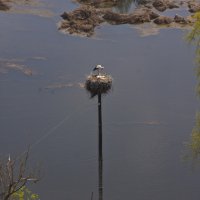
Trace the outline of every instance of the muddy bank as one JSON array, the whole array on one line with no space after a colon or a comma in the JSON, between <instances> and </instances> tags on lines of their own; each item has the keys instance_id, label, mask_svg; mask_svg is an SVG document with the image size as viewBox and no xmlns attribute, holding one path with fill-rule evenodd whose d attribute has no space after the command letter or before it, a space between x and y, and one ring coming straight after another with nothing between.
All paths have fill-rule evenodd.
<instances>
[{"instance_id":1,"label":"muddy bank","mask_svg":"<svg viewBox=\"0 0 200 200\"><path fill-rule=\"evenodd\" d=\"M95 9L91 7L83 6L83 7L68 13L65 12L61 15L64 20L62 22L59 28L60 30L64 30L71 34L78 34L87 36L91 36L94 32L95 27L99 25L104 21L102 17L102 13L101 10Z\"/></svg>"},{"instance_id":2,"label":"muddy bank","mask_svg":"<svg viewBox=\"0 0 200 200\"><path fill-rule=\"evenodd\" d=\"M121 14L110 11L112 10L104 9L96 9L92 7L85 6L81 6L81 7L71 12L67 13L65 12L61 15L64 20L62 21L60 26L59 28L60 30L64 30L71 34L79 34L87 36L90 36L94 34L95 27L96 27L103 23L104 22L106 22L110 24L137 24L147 22L149 22L154 19L158 17L159 15L147 8L141 8L131 14Z\"/></svg>"},{"instance_id":3,"label":"muddy bank","mask_svg":"<svg viewBox=\"0 0 200 200\"><path fill-rule=\"evenodd\" d=\"M22 0L24 1L20 0L16 1L18 0L0 0L0 11L7 11L11 9L13 4L21 4L19 3L24 4L28 4L29 2L29 0Z\"/></svg>"},{"instance_id":4,"label":"muddy bank","mask_svg":"<svg viewBox=\"0 0 200 200\"><path fill-rule=\"evenodd\" d=\"M11 71L17 71L27 76L31 76L35 74L35 72L30 68L22 64L17 62L7 61L1 61L0 59L0 74L5 74Z\"/></svg>"},{"instance_id":5,"label":"muddy bank","mask_svg":"<svg viewBox=\"0 0 200 200\"><path fill-rule=\"evenodd\" d=\"M24 58L15 58L11 59L1 58L0 56L0 75L2 74L6 74L16 72L30 77L31 76L38 75L38 73L34 68L34 66L29 66L27 61L30 59L30 60L41 61L46 60L46 58L42 57L34 56L36 57Z\"/></svg>"},{"instance_id":6,"label":"muddy bank","mask_svg":"<svg viewBox=\"0 0 200 200\"><path fill-rule=\"evenodd\" d=\"M82 5L92 6L96 8L108 8L116 6L120 3L120 0L95 0L97 1L91 0L77 0L75 1ZM127 0L122 0L125 1Z\"/></svg>"},{"instance_id":7,"label":"muddy bank","mask_svg":"<svg viewBox=\"0 0 200 200\"><path fill-rule=\"evenodd\" d=\"M157 10L161 12L166 11L164 10L170 9L179 8L179 5L176 3L172 1L164 0L155 0L152 4L153 7Z\"/></svg>"},{"instance_id":8,"label":"muddy bank","mask_svg":"<svg viewBox=\"0 0 200 200\"><path fill-rule=\"evenodd\" d=\"M176 14L172 17L162 15L162 12L168 9L176 9L183 5L183 2L179 4L168 0L156 0L152 2L147 2L140 5L132 12L127 14L123 14L115 12L110 8L99 8L88 0L86 3L88 5L82 5L83 3L81 0L81 6L77 9L71 12L65 12L60 16L64 19L59 23L59 30L60 30L66 33L72 34L76 34L85 36L89 37L93 35L96 27L101 25L103 23L107 23L112 25L127 24L134 24L153 23L157 25L165 25L174 24L174 28L178 26L175 24L181 24L181 27L185 26L192 25L194 21L190 15L186 17L180 16ZM191 2L187 2L187 5L190 12L196 11L198 6L200 7L200 4L192 4ZM101 2L109 2L117 4L117 1L109 0L98 1ZM185 7L181 8L185 10Z\"/></svg>"},{"instance_id":9,"label":"muddy bank","mask_svg":"<svg viewBox=\"0 0 200 200\"><path fill-rule=\"evenodd\" d=\"M10 5L9 7L8 3L4 2L5 1L0 0L0 10L2 11L6 11L10 9Z\"/></svg>"},{"instance_id":10,"label":"muddy bank","mask_svg":"<svg viewBox=\"0 0 200 200\"><path fill-rule=\"evenodd\" d=\"M5 12L21 14L30 14L39 16L44 17L50 17L54 15L54 14L50 9L49 11L49 6L47 5L48 4L39 0L0 0L0 11Z\"/></svg>"},{"instance_id":11,"label":"muddy bank","mask_svg":"<svg viewBox=\"0 0 200 200\"><path fill-rule=\"evenodd\" d=\"M193 13L198 12L200 11L200 3L198 2L193 1L189 1L188 4L189 12Z\"/></svg>"}]
</instances>

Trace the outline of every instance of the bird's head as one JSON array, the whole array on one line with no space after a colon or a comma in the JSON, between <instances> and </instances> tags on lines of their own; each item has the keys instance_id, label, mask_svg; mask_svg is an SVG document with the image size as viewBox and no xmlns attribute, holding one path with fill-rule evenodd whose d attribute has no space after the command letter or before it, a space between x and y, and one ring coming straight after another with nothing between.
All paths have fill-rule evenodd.
<instances>
[{"instance_id":1,"label":"bird's head","mask_svg":"<svg viewBox=\"0 0 200 200\"><path fill-rule=\"evenodd\" d=\"M98 69L102 69L105 68L101 65L97 65L96 68Z\"/></svg>"}]
</instances>

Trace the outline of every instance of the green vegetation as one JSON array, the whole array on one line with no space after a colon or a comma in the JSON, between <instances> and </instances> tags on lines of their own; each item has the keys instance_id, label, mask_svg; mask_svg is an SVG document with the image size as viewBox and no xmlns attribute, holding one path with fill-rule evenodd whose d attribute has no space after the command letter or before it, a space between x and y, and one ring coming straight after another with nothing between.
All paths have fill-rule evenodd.
<instances>
[{"instance_id":1,"label":"green vegetation","mask_svg":"<svg viewBox=\"0 0 200 200\"><path fill-rule=\"evenodd\" d=\"M12 159L9 155L7 160L2 159L1 161L0 159L0 200L37 200L38 196L30 191L29 189L28 191L27 185L30 183L36 183L39 179L39 170L34 171L30 171L27 164L28 159L29 155L29 151L27 151L22 154L22 155L15 159ZM38 175L35 174L37 173Z\"/></svg>"},{"instance_id":2,"label":"green vegetation","mask_svg":"<svg viewBox=\"0 0 200 200\"><path fill-rule=\"evenodd\" d=\"M192 131L191 138L191 142L189 144L190 148L192 151L192 158L197 159L198 159L198 158L200 155L200 113L199 111L196 115L196 122L194 127Z\"/></svg>"},{"instance_id":3,"label":"green vegetation","mask_svg":"<svg viewBox=\"0 0 200 200\"><path fill-rule=\"evenodd\" d=\"M196 20L195 21L193 28L189 33L187 36L187 41L191 44L195 45L196 49L196 55L195 59L196 63L196 69L195 69L197 81L196 92L197 90L197 94L200 98L200 12L198 12L192 17ZM192 130L191 137L190 141L188 145L191 152L191 155L192 159L197 160L195 161L199 160L200 156L200 112L198 111L197 110L195 121L195 125L193 129Z\"/></svg>"},{"instance_id":4,"label":"green vegetation","mask_svg":"<svg viewBox=\"0 0 200 200\"><path fill-rule=\"evenodd\" d=\"M14 193L11 197L12 200L39 200L39 196L36 194L32 193L32 191L30 191L27 187L23 186L20 190Z\"/></svg>"},{"instance_id":5,"label":"green vegetation","mask_svg":"<svg viewBox=\"0 0 200 200\"><path fill-rule=\"evenodd\" d=\"M192 44L196 46L196 59L195 57L196 64L197 68L196 66L196 75L198 83L197 84L196 91L197 89L197 93L200 97L200 12L198 12L192 17L196 20L195 21L192 31L187 35L187 41Z\"/></svg>"},{"instance_id":6,"label":"green vegetation","mask_svg":"<svg viewBox=\"0 0 200 200\"><path fill-rule=\"evenodd\" d=\"M200 12L198 12L194 14L193 17L195 19L195 23L194 23L192 31L187 35L187 39L189 42L193 42L199 46L200 40Z\"/></svg>"}]
</instances>

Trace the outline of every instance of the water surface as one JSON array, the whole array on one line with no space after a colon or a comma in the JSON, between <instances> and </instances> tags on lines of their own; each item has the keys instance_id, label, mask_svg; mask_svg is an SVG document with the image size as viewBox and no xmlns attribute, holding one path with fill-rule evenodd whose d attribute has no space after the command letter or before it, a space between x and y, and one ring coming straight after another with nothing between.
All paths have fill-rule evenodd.
<instances>
[{"instance_id":1,"label":"water surface","mask_svg":"<svg viewBox=\"0 0 200 200\"><path fill-rule=\"evenodd\" d=\"M112 92L107 96L103 98L103 110L104 196L104 200L119 200L126 199L143 200L152 199L156 200L199 199L199 183L200 177L199 170L192 171L190 166L182 161L184 147L183 142L188 141L195 119L195 113L198 107L199 103L195 93L194 50L184 40L185 31L173 29L163 30L156 36L141 37L137 30L128 25L116 26L105 25L97 30L95 37L91 38L84 38L61 34L57 30L56 23L60 20L59 16L63 11L73 9L76 5L69 2L61 1L57 3L49 1L51 8L55 15L48 18L43 18L36 15L0 13L0 22L1 26L0 35L0 59L21 64L33 70L34 74L28 77L20 71L10 70L6 73L0 73L0 132L1 136L0 147L1 155L17 155L24 151L29 144L33 144L31 152L31 162L40 161L43 167L44 175L41 181L31 189L39 194L41 199L49 200L62 199L76 200L81 199L90 199L92 191L94 195L94 199L98 199L98 167L97 144L97 99L90 100L89 96L83 88L79 87L77 83L83 83L86 76L97 63L105 66L106 71L114 77L114 87ZM73 84L68 87L60 88L54 86L58 84Z\"/></svg>"}]
</instances>

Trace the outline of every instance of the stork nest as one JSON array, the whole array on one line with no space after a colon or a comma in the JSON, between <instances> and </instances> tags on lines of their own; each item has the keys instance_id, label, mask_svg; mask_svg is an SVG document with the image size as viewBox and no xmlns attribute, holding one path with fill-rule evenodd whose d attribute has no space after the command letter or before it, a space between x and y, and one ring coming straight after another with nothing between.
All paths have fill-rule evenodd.
<instances>
[{"instance_id":1,"label":"stork nest","mask_svg":"<svg viewBox=\"0 0 200 200\"><path fill-rule=\"evenodd\" d=\"M111 76L106 74L101 74L95 75L97 74L92 74L88 76L85 83L85 87L87 91L91 94L91 98L95 97L98 94L107 94L111 88L112 86L112 82L113 80Z\"/></svg>"}]
</instances>

